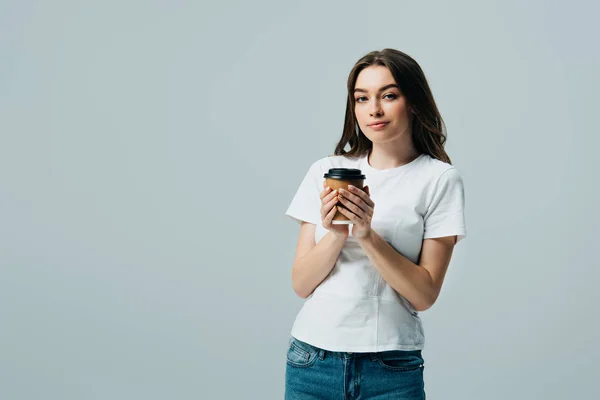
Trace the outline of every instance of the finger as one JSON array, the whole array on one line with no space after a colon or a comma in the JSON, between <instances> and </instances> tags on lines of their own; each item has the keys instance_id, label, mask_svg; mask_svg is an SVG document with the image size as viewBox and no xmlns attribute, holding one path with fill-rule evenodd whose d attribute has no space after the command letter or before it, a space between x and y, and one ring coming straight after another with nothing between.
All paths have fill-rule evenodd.
<instances>
[{"instance_id":1,"label":"finger","mask_svg":"<svg viewBox=\"0 0 600 400\"><path fill-rule=\"evenodd\" d=\"M327 187L322 191L320 193L320 198L321 200L329 193L331 189L328 187Z\"/></svg>"},{"instance_id":2,"label":"finger","mask_svg":"<svg viewBox=\"0 0 600 400\"><path fill-rule=\"evenodd\" d=\"M372 211L374 208L374 201L371 199L370 188L367 186L366 185L364 189L368 197L368 203L367 203L370 207Z\"/></svg>"},{"instance_id":3,"label":"finger","mask_svg":"<svg viewBox=\"0 0 600 400\"><path fill-rule=\"evenodd\" d=\"M371 207L374 207L374 203L370 197L370 191L367 185L363 190L351 185L349 185L348 190L353 194L361 198L365 203L366 204Z\"/></svg>"},{"instance_id":4,"label":"finger","mask_svg":"<svg viewBox=\"0 0 600 400\"><path fill-rule=\"evenodd\" d=\"M373 207L374 203L370 197L370 190L368 186L365 186L365 187L361 189L352 185L348 185L348 190L353 194L359 197L368 205L372 207Z\"/></svg>"},{"instance_id":5,"label":"finger","mask_svg":"<svg viewBox=\"0 0 600 400\"><path fill-rule=\"evenodd\" d=\"M365 212L369 212L370 208L370 206L360 197L351 193L348 191L341 189L340 188L340 193L341 193L343 197L349 200Z\"/></svg>"},{"instance_id":6,"label":"finger","mask_svg":"<svg viewBox=\"0 0 600 400\"><path fill-rule=\"evenodd\" d=\"M325 217L330 211L332 207L333 209L335 205L338 201L338 197L334 197L322 207L321 213L322 217Z\"/></svg>"},{"instance_id":7,"label":"finger","mask_svg":"<svg viewBox=\"0 0 600 400\"><path fill-rule=\"evenodd\" d=\"M323 226L330 226L336 213L337 209L336 207L332 207L332 208L323 220Z\"/></svg>"},{"instance_id":8,"label":"finger","mask_svg":"<svg viewBox=\"0 0 600 400\"><path fill-rule=\"evenodd\" d=\"M365 220L367 219L367 213L362 209L360 207L353 203L349 200L343 197L341 197L340 202L348 209L362 219Z\"/></svg>"},{"instance_id":9,"label":"finger","mask_svg":"<svg viewBox=\"0 0 600 400\"><path fill-rule=\"evenodd\" d=\"M332 198L337 197L337 191L332 191L324 197L322 199L322 203L325 203L329 202Z\"/></svg>"},{"instance_id":10,"label":"finger","mask_svg":"<svg viewBox=\"0 0 600 400\"><path fill-rule=\"evenodd\" d=\"M323 193L323 197L321 199L322 203L326 203L332 198L337 196L337 191L332 191ZM329 190L331 190L330 188Z\"/></svg>"},{"instance_id":11,"label":"finger","mask_svg":"<svg viewBox=\"0 0 600 400\"><path fill-rule=\"evenodd\" d=\"M342 207L338 206L337 205L337 210L341 212L344 215L352 222L356 224L359 224L363 222L357 215L350 211Z\"/></svg>"}]
</instances>

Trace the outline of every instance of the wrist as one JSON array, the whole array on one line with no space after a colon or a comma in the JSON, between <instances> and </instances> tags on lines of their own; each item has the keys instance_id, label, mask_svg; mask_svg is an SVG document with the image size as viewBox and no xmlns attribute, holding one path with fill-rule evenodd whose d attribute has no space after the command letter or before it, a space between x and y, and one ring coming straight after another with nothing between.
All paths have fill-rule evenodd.
<instances>
[{"instance_id":1,"label":"wrist","mask_svg":"<svg viewBox=\"0 0 600 400\"><path fill-rule=\"evenodd\" d=\"M361 237L356 237L357 241L362 242L368 242L372 240L374 236L375 233L373 229L371 228L369 228L369 229L365 234L360 236Z\"/></svg>"},{"instance_id":2,"label":"wrist","mask_svg":"<svg viewBox=\"0 0 600 400\"><path fill-rule=\"evenodd\" d=\"M340 232L332 230L329 231L329 232L335 239L342 240L346 240L349 234L347 233L349 232Z\"/></svg>"}]
</instances>

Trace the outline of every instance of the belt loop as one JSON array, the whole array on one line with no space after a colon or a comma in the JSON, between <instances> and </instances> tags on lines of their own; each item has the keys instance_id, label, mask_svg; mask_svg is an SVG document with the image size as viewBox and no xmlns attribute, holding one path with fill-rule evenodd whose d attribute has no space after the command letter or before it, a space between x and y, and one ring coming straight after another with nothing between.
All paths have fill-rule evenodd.
<instances>
[{"instance_id":1,"label":"belt loop","mask_svg":"<svg viewBox=\"0 0 600 400\"><path fill-rule=\"evenodd\" d=\"M320 360L324 360L326 353L326 351L322 349L320 349L319 352L319 358Z\"/></svg>"},{"instance_id":2,"label":"belt loop","mask_svg":"<svg viewBox=\"0 0 600 400\"><path fill-rule=\"evenodd\" d=\"M373 361L377 361L377 353L373 352L371 352L370 355L371 360Z\"/></svg>"}]
</instances>

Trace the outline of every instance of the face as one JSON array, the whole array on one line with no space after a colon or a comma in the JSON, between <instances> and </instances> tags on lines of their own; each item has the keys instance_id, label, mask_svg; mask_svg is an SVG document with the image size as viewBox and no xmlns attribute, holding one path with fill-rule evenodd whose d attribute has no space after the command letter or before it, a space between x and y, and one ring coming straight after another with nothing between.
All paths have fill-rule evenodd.
<instances>
[{"instance_id":1,"label":"face","mask_svg":"<svg viewBox=\"0 0 600 400\"><path fill-rule=\"evenodd\" d=\"M389 69L384 66L371 66L362 70L358 75L353 95L355 100L355 105L354 109L358 124L361 130L370 141L381 143L399 139L404 135L410 135L411 111L393 77ZM382 126L371 125L378 121L388 122Z\"/></svg>"}]
</instances>

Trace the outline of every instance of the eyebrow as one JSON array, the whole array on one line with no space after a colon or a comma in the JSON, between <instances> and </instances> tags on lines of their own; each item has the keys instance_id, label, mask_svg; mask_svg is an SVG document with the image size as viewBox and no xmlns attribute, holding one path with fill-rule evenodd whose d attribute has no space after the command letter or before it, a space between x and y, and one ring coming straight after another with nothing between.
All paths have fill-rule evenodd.
<instances>
[{"instance_id":1,"label":"eyebrow","mask_svg":"<svg viewBox=\"0 0 600 400\"><path fill-rule=\"evenodd\" d=\"M393 87L398 89L399 90L400 90L399 86L396 84L391 84L384 86L379 89L379 92L381 92L385 90ZM355 92L362 92L367 93L367 90L359 88L355 88L354 91Z\"/></svg>"}]
</instances>

